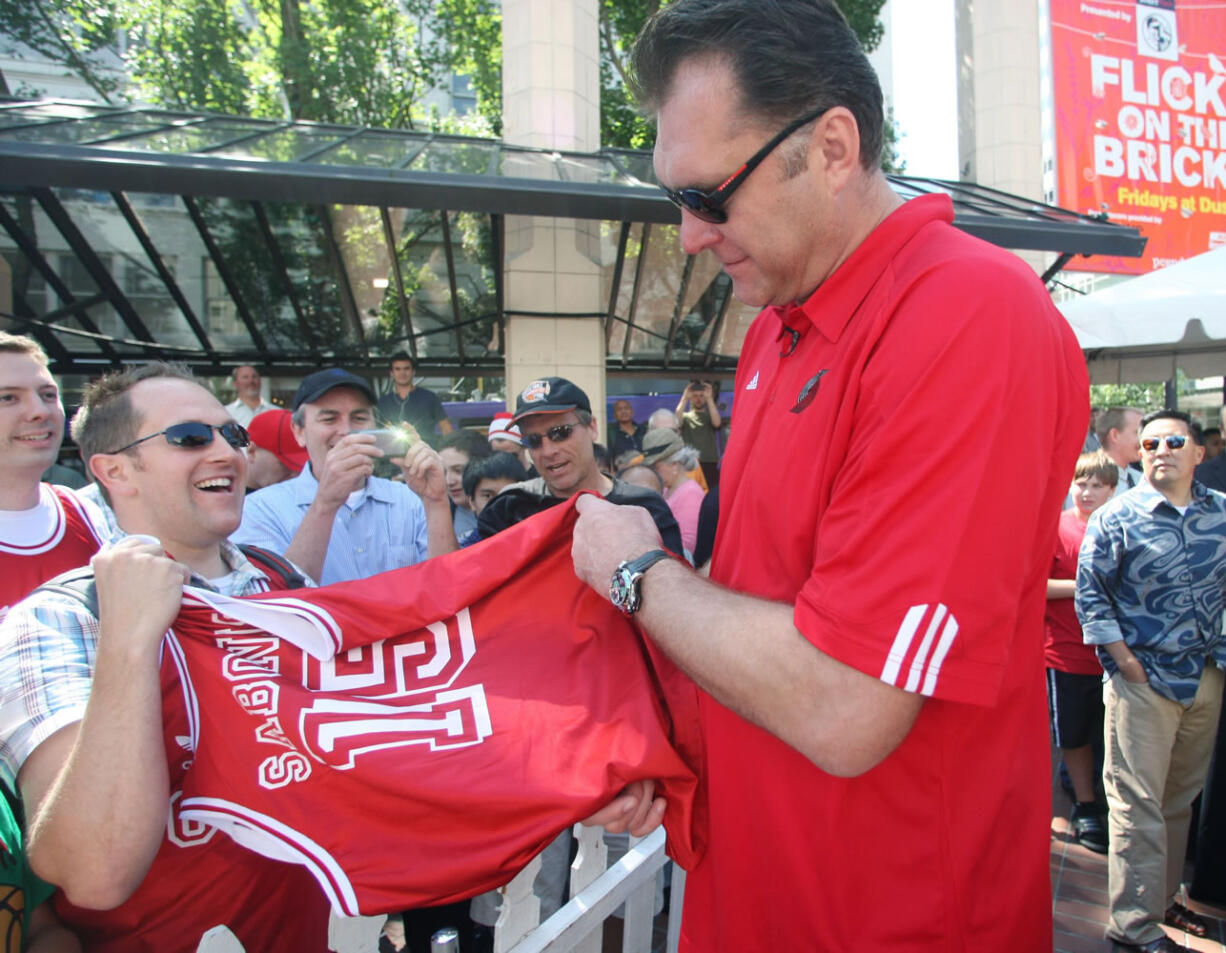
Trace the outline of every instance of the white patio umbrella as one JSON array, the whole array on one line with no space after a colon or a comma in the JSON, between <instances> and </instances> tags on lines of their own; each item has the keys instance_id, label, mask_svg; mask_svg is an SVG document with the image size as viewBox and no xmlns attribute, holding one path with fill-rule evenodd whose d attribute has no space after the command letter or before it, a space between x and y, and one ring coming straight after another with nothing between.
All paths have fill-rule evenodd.
<instances>
[{"instance_id":1,"label":"white patio umbrella","mask_svg":"<svg viewBox=\"0 0 1226 953\"><path fill-rule=\"evenodd\" d=\"M1168 380L1179 366L1192 378L1226 373L1226 245L1159 270L1058 305L1087 353L1093 383Z\"/></svg>"}]
</instances>

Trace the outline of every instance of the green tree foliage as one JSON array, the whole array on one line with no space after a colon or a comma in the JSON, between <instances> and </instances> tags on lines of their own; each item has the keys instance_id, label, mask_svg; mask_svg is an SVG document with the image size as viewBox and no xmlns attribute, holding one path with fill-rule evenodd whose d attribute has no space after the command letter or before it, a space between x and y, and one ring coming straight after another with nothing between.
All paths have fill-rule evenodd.
<instances>
[{"instance_id":1,"label":"green tree foliage","mask_svg":"<svg viewBox=\"0 0 1226 953\"><path fill-rule=\"evenodd\" d=\"M233 114L261 116L275 115L276 92L268 89L262 103L253 94L253 72L259 75L265 64L248 38L249 31L234 16L227 0L200 0L189 8L185 5L144 3L139 0L129 6L116 4L116 16L127 21L129 40L127 61L137 96L167 106L214 110Z\"/></svg>"},{"instance_id":2,"label":"green tree foliage","mask_svg":"<svg viewBox=\"0 0 1226 953\"><path fill-rule=\"evenodd\" d=\"M136 98L167 106L213 110L265 118L286 118L409 129L422 118L421 99L452 69L479 65L467 53L479 38L489 35L489 0L441 0L438 11L431 0L314 0L310 4L297 0L0 0L0 20L8 37L25 44L82 78L107 102ZM101 67L98 51L122 37L127 80ZM450 48L462 18L474 36L465 50ZM491 58L487 56L479 66L486 71Z\"/></svg>"},{"instance_id":3,"label":"green tree foliage","mask_svg":"<svg viewBox=\"0 0 1226 953\"><path fill-rule=\"evenodd\" d=\"M247 116L393 128L420 127L497 136L501 130L501 3L497 0L165 0L0 0L0 20L6 36L30 47L84 80L107 102L145 101L173 108L200 109ZM274 342L299 334L298 309L324 349L339 353L361 336L377 347L405 346L410 331L402 321L406 306L415 316L413 332L425 347L455 319L437 309L446 270L438 261L445 223L438 213L421 213L397 223L393 240L407 302L403 308L394 284L375 302L335 285L328 256L363 254L362 249L383 247L382 225L373 209L269 208L270 223L298 289L296 308L288 290L261 279L279 271L268 258L261 230L246 202L201 201L200 209L263 333ZM626 88L626 56L635 35L664 0L599 0L599 29L602 143L619 148L650 148L655 133L651 120L639 113ZM455 215L448 223L473 282L457 288L461 345L469 354L494 348L493 261L487 261L489 221L483 216ZM423 105L427 93L453 74L467 77L476 96L478 117L461 119L432 115ZM883 31L878 15L885 0L838 0L867 50L877 47ZM292 158L301 144L269 137L261 146L267 159ZM386 276L391 262L347 260L350 271L369 268ZM894 154L892 122L887 131L887 169ZM484 168L484 152L474 159Z\"/></svg>"},{"instance_id":4,"label":"green tree foliage","mask_svg":"<svg viewBox=\"0 0 1226 953\"><path fill-rule=\"evenodd\" d=\"M448 69L468 78L477 99L477 111L494 135L501 134L501 6L498 0L437 0L433 5L432 30L437 38L439 56Z\"/></svg>"},{"instance_id":5,"label":"green tree foliage","mask_svg":"<svg viewBox=\"0 0 1226 953\"><path fill-rule=\"evenodd\" d=\"M628 54L634 38L648 18L662 6L661 0L600 0L601 143L606 146L636 149L650 148L655 136L654 123L639 112L628 91L626 77ZM885 0L838 0L838 4L866 50L871 52L877 48L884 34L884 28L879 16ZM888 171L903 171L896 150L898 137L896 124L890 115L886 124L886 137L882 166Z\"/></svg>"},{"instance_id":6,"label":"green tree foliage","mask_svg":"<svg viewBox=\"0 0 1226 953\"><path fill-rule=\"evenodd\" d=\"M600 0L600 25L601 143L607 146L636 149L651 148L655 135L654 123L639 111L629 92L627 78L627 57L634 38L647 20L661 5L660 0Z\"/></svg>"},{"instance_id":7,"label":"green tree foliage","mask_svg":"<svg viewBox=\"0 0 1226 953\"><path fill-rule=\"evenodd\" d=\"M24 44L49 60L60 64L87 84L106 102L114 102L125 83L122 75L106 68L97 54L115 42L121 22L114 3L107 0L0 0L0 25L7 36ZM8 87L0 75L0 87L7 91Z\"/></svg>"},{"instance_id":8,"label":"green tree foliage","mask_svg":"<svg viewBox=\"0 0 1226 953\"><path fill-rule=\"evenodd\" d=\"M1090 385L1091 405L1097 407L1126 406L1148 411L1160 409L1166 406L1165 382L1137 382L1133 383ZM1187 397L1198 393L1195 380L1191 378L1181 369L1176 369L1175 392L1177 398Z\"/></svg>"},{"instance_id":9,"label":"green tree foliage","mask_svg":"<svg viewBox=\"0 0 1226 953\"><path fill-rule=\"evenodd\" d=\"M107 101L137 98L172 107L206 109L243 115L398 128L440 124L421 106L427 92L452 73L468 77L477 98L477 111L495 136L501 131L501 6L498 0L281 0L0 0L0 19L8 36L28 45L82 78ZM627 54L635 36L662 0L599 0L599 28L602 144L622 148L648 148L655 137L652 122L638 112L626 88ZM885 0L838 0L866 50L874 50L884 34L879 14ZM97 53L122 35L131 87L125 89L120 74L100 68ZM894 168L896 136L892 120L887 127L886 168Z\"/></svg>"},{"instance_id":10,"label":"green tree foliage","mask_svg":"<svg viewBox=\"0 0 1226 953\"><path fill-rule=\"evenodd\" d=\"M1090 400L1092 406L1105 408L1110 407L1134 407L1147 412L1151 410L1161 408L1164 404L1164 384L1160 382L1132 383L1090 385Z\"/></svg>"}]
</instances>

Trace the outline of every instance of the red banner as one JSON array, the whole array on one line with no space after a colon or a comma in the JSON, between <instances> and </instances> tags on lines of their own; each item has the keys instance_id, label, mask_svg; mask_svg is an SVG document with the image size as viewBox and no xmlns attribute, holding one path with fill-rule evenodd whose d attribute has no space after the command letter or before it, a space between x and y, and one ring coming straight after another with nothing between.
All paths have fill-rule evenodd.
<instances>
[{"instance_id":1,"label":"red banner","mask_svg":"<svg viewBox=\"0 0 1226 953\"><path fill-rule=\"evenodd\" d=\"M1226 244L1226 42L1226 5L1219 0L1149 0L1145 2L1050 0L1053 80L1059 205L1088 214L1106 212L1112 222L1138 227L1149 239L1142 258L1101 257L1074 259L1068 269L1140 274Z\"/></svg>"}]
</instances>

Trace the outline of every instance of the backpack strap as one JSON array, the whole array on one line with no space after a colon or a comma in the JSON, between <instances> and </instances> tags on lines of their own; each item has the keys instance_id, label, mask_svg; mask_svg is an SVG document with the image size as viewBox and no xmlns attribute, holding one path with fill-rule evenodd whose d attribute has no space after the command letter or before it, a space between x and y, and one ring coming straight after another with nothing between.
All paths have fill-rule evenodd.
<instances>
[{"instance_id":1,"label":"backpack strap","mask_svg":"<svg viewBox=\"0 0 1226 953\"><path fill-rule=\"evenodd\" d=\"M64 572L39 586L34 591L50 592L67 596L81 603L95 618L99 618L99 608L95 577L92 567L86 566Z\"/></svg>"},{"instance_id":2,"label":"backpack strap","mask_svg":"<svg viewBox=\"0 0 1226 953\"><path fill-rule=\"evenodd\" d=\"M263 548L249 544L239 544L238 548L245 557L268 575L273 589L294 589L306 587L306 579L291 563L282 556Z\"/></svg>"},{"instance_id":3,"label":"backpack strap","mask_svg":"<svg viewBox=\"0 0 1226 953\"><path fill-rule=\"evenodd\" d=\"M61 574L37 587L35 591L45 591L67 596L79 602L95 618L99 618L99 604L93 567L84 566ZM306 581L302 574L285 558L262 548L245 544L239 546L245 557L268 575L272 589L293 589L305 587Z\"/></svg>"}]
</instances>

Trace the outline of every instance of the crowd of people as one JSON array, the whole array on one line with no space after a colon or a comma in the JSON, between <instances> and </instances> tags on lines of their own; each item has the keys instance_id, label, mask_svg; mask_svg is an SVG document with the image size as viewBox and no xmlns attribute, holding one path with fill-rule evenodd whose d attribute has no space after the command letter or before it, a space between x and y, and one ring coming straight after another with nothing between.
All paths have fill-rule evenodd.
<instances>
[{"instance_id":1,"label":"crowd of people","mask_svg":"<svg viewBox=\"0 0 1226 953\"><path fill-rule=\"evenodd\" d=\"M324 949L328 907L307 868L280 864L207 832L166 823L166 793L178 791L190 762L183 747L190 735L176 679L160 663L160 641L177 614L184 583L231 596L366 578L452 551L458 546L444 456L449 447L483 448L463 465L464 497L479 514L505 485L528 476L518 456L446 435L441 454L422 439L394 458L400 479L375 477L374 463L388 456L375 443L376 398L366 380L335 367L304 377L289 411L273 408L252 417L249 432L186 368L155 362L108 374L89 385L71 432L94 482L81 492L41 480L65 436L65 412L44 351L32 339L0 332L0 396L6 452L0 460L0 558L5 569L0 654L0 783L5 792L4 841L14 949L63 950L187 949L219 923L251 950ZM591 819L615 832L658 826L661 808L634 786ZM469 921L465 904L403 914L413 948L427 949L433 927ZM490 430L490 438L534 447L536 407L524 405L512 421ZM587 401L575 386L554 380L555 399ZM557 427L557 402L541 410L549 429ZM572 494L584 479L553 484ZM74 592L83 567L89 588Z\"/></svg>"},{"instance_id":2,"label":"crowd of people","mask_svg":"<svg viewBox=\"0 0 1226 953\"><path fill-rule=\"evenodd\" d=\"M410 440L400 404L381 403L367 379L335 367L306 375L286 410L263 402L258 371L249 365L233 373L237 399L225 407L184 368L155 362L107 375L89 385L71 431L93 482L79 492L45 480L65 432L64 409L44 351L30 338L0 333L0 390L10 408L3 471L4 638L0 639L0 710L6 858L29 862L60 889L55 907L45 902L52 889L25 867L11 877L26 909L22 930L31 949L121 949L170 934L204 936L213 917L251 949L317 948L327 913L321 901L286 931L272 912L300 892L315 892L305 869L293 874L223 838L209 838L210 850L190 852L191 877L156 804L163 788L178 789L187 763L152 727L174 692L156 663L158 640L174 618L175 594L185 582L230 595L367 578L469 546L583 490L648 508L675 555L685 552L678 524L659 490L676 483L671 456L649 447L657 489L644 489L611 476L598 462L597 426L586 393L561 377L534 381L484 432L444 429L434 417L416 418L431 439ZM425 950L438 927L464 925L465 948L488 939L493 920L472 922L467 902L402 912L408 947ZM43 584L91 565L96 601L82 606ZM563 898L570 855L563 849L541 889L556 910ZM166 740L186 738L188 729L167 715ZM268 903L238 910L238 900L251 893L268 896ZM380 430L402 440L403 446L379 446ZM394 478L375 475L376 466L391 461ZM683 449L678 432L668 429L669 448ZM393 387L404 376L398 359L392 366ZM194 897L190 916L181 902L189 889ZM120 751L130 731L143 740Z\"/></svg>"},{"instance_id":3,"label":"crowd of people","mask_svg":"<svg viewBox=\"0 0 1226 953\"><path fill-rule=\"evenodd\" d=\"M1179 948L1162 929L1163 924L1200 938L1210 934L1210 919L1188 908L1187 898L1225 906L1226 795L1219 781L1206 787L1219 741L1226 645L1222 632L1226 571L1226 498L1216 474L1222 446L1184 412L1166 409L1144 414L1136 408L1114 407L1095 414L1093 428L1075 471L1070 505L1060 517L1058 541L1048 582L1045 648L1051 728L1074 803L1070 823L1074 838L1088 849L1108 856L1108 935L1118 946L1159 951ZM1194 874L1185 894L1184 877L1194 803L1204 791L1193 847Z\"/></svg>"},{"instance_id":4,"label":"crowd of people","mask_svg":"<svg viewBox=\"0 0 1226 953\"><path fill-rule=\"evenodd\" d=\"M713 253L742 303L763 309L744 339L734 385L736 424L725 446L718 397L710 382L691 381L678 404L638 424L628 403L616 404L606 450L588 394L561 376L529 382L484 433L452 428L405 353L393 356L389 392L338 366L307 374L286 410L264 406L256 367L235 370L236 402L226 406L181 367L155 362L110 373L90 384L70 428L91 484L77 492L42 480L62 441L66 416L45 353L28 337L0 335L0 782L9 943L40 952L194 950L202 937L225 935L247 951L325 950L329 904L309 869L267 857L182 814L179 799L192 770L197 716L167 632L185 604L185 585L219 600L297 588L278 605L347 597L375 619L380 573L453 566L474 578L483 553L566 515L564 567L520 597L572 628L580 610L634 626L670 711L644 703L693 761L702 844L687 873L681 943L686 953L792 950L1051 950L1049 722L1067 765L1076 838L1110 857L1110 941L1117 950L1179 951L1163 923L1197 934L1211 926L1179 889L1192 799L1224 766L1209 767L1223 694L1226 499L1199 469L1201 436L1181 412L1112 408L1096 417L1097 451L1081 458L1090 413L1085 358L1040 281L1020 259L955 229L948 195L901 200L880 169L885 120L880 86L854 33L832 0L673 0L650 18L631 56L636 96L656 120L655 174L681 215L682 250ZM641 836L677 806L641 776L593 797L587 823ZM462 926L467 949L489 942L489 917L453 891L437 906L403 911L404 940L424 953L437 926ZM537 879L543 905L560 902L568 851L563 835ZM238 628L233 674L267 671L258 629ZM276 711L273 683L233 687L247 713ZM446 729L485 737L495 730L473 706ZM542 751L570 729L562 709L527 744ZM294 762L271 758L262 785L291 785ZM347 831L367 823L363 803L332 803ZM358 659L336 656L335 683L360 676ZM1049 712L1044 713L1044 606L1048 606ZM269 745L293 747L273 719L259 729ZM440 648L417 670L445 671L454 657ZM623 688L576 668L605 697ZM440 645L451 646L451 630L431 617ZM1201 809L1213 821L1223 801L1216 793ZM386 702L356 699L373 720ZM1211 856L1216 828L1200 841L1198 856ZM459 631L456 652L470 651L474 634ZM482 829L491 843L516 832Z\"/></svg>"}]
</instances>

